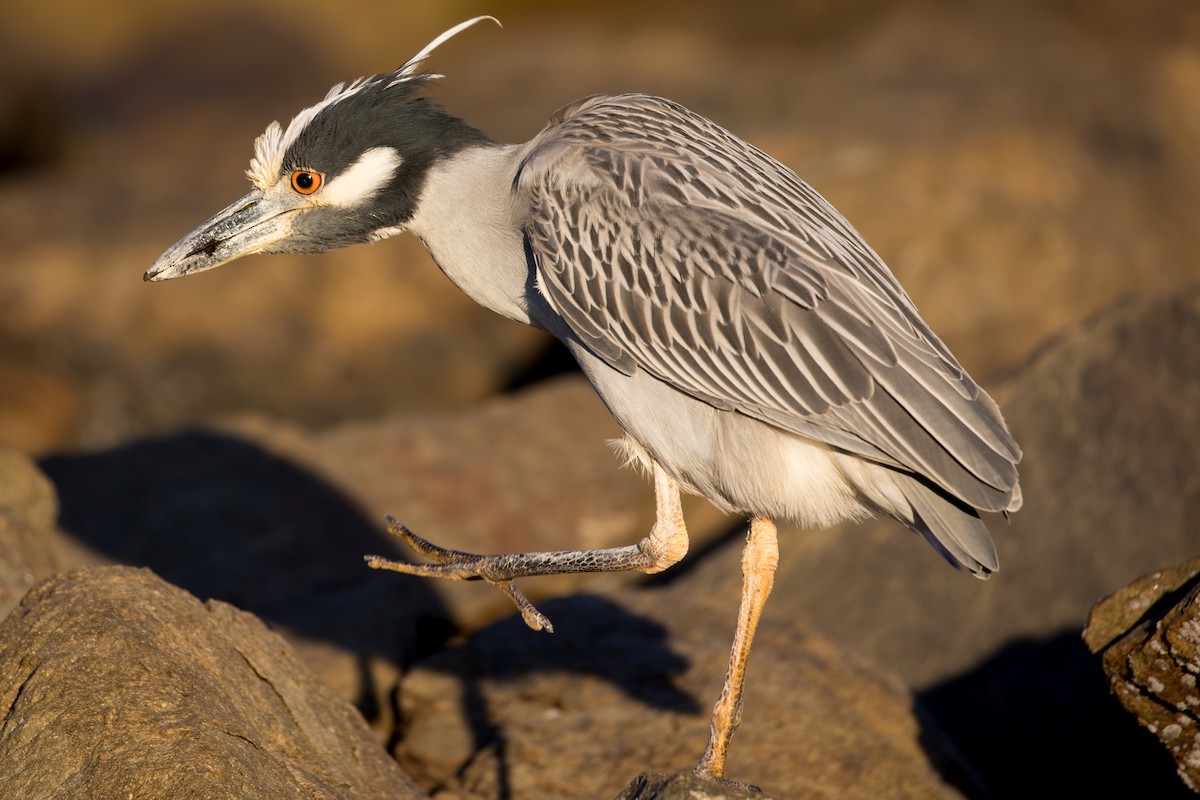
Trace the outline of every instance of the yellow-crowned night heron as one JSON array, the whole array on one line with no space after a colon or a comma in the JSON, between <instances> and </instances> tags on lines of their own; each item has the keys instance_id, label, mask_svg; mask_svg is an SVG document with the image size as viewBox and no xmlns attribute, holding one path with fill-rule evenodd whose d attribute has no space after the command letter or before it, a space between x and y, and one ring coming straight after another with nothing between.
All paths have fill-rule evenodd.
<instances>
[{"instance_id":1,"label":"yellow-crowned night heron","mask_svg":"<svg viewBox=\"0 0 1200 800\"><path fill-rule=\"evenodd\" d=\"M1021 456L996 406L930 330L890 271L844 217L792 171L720 127L670 101L645 95L593 96L566 106L528 144L502 145L430 104L420 93L435 75L419 71L432 50L481 17L451 28L395 72L334 87L322 101L298 114L285 129L274 122L257 141L250 168L251 192L211 218L160 257L144 276L152 282L192 274L252 253L312 252L414 232L449 278L472 299L499 314L546 330L564 342L624 431L624 452L654 475L658 518L638 545L592 550L481 556L439 548L390 520L391 530L435 563L418 565L370 557L370 565L428 577L487 580L505 591L534 630L552 627L512 583L517 578L558 573L629 570L656 573L681 560L689 546L678 495L681 487L751 519L743 560L744 582L736 634L724 690L713 711L711 739L696 772L720 779L730 737L738 723L746 658L778 559L775 518L818 527L881 512L922 535L949 561L983 578L998 567L995 552L979 511L1012 512L1022 505L1016 466Z\"/></svg>"}]
</instances>

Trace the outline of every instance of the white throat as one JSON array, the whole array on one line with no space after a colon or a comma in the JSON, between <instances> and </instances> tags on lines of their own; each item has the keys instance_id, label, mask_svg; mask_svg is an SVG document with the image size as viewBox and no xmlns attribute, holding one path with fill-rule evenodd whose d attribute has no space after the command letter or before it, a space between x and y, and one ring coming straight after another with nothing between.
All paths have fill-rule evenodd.
<instances>
[{"instance_id":1,"label":"white throat","mask_svg":"<svg viewBox=\"0 0 1200 800\"><path fill-rule=\"evenodd\" d=\"M520 146L490 144L466 149L431 168L414 215L406 228L419 237L446 276L475 302L510 319L532 324L524 299L530 277L522 243L521 216L512 194L512 183L520 156Z\"/></svg>"}]
</instances>

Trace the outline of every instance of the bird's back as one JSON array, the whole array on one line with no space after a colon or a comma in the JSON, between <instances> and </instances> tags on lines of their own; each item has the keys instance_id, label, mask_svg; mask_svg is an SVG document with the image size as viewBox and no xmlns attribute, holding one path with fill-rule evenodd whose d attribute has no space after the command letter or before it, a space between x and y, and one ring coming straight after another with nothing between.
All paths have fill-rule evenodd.
<instances>
[{"instance_id":1,"label":"bird's back","mask_svg":"<svg viewBox=\"0 0 1200 800\"><path fill-rule=\"evenodd\" d=\"M642 95L594 96L562 109L527 149L515 182L532 206L525 233L537 263L539 287L586 348L627 376L642 371L715 408L743 415L911 476L914 509L933 496L970 516L977 510L1014 510L1021 504L1015 466L1021 455L992 400L968 375L924 321L889 269L841 214L790 169L711 122L670 101ZM937 509L926 507L917 513L937 517Z\"/></svg>"}]
</instances>

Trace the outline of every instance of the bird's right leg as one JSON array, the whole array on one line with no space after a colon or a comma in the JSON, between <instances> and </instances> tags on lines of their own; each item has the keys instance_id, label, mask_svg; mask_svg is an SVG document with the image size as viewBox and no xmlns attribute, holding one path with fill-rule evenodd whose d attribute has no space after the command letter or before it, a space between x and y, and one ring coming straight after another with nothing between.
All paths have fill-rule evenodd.
<instances>
[{"instance_id":1,"label":"bird's right leg","mask_svg":"<svg viewBox=\"0 0 1200 800\"><path fill-rule=\"evenodd\" d=\"M724 780L726 754L733 734L740 724L742 713L742 698L747 662L753 640L764 605L772 589L778 561L777 529L773 521L762 517L752 519L742 559L743 585L737 625L727 673L722 692L712 711L709 745L693 772L703 777Z\"/></svg>"},{"instance_id":2,"label":"bird's right leg","mask_svg":"<svg viewBox=\"0 0 1200 800\"><path fill-rule=\"evenodd\" d=\"M656 518L651 532L636 545L590 550L560 551L480 555L442 548L415 534L393 518L388 517L388 531L402 539L414 550L435 562L431 564L416 564L388 559L381 556L366 556L369 567L395 571L413 575L458 580L486 580L501 589L516 605L527 625L535 630L554 632L549 620L536 609L513 583L516 578L558 574L625 571L660 572L682 559L688 548L688 539L681 507L678 483L657 464L653 464L656 499Z\"/></svg>"}]
</instances>

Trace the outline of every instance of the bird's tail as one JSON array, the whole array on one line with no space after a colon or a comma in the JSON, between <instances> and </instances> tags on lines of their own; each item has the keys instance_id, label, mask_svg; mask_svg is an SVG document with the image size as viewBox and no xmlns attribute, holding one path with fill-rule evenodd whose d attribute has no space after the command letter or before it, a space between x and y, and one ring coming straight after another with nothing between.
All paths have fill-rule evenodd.
<instances>
[{"instance_id":1,"label":"bird's tail","mask_svg":"<svg viewBox=\"0 0 1200 800\"><path fill-rule=\"evenodd\" d=\"M986 578L998 569L997 554L990 536L976 509L923 482L908 473L893 473L893 480L911 507L912 519L901 519L909 528L920 534L953 565L964 568L980 578Z\"/></svg>"}]
</instances>

